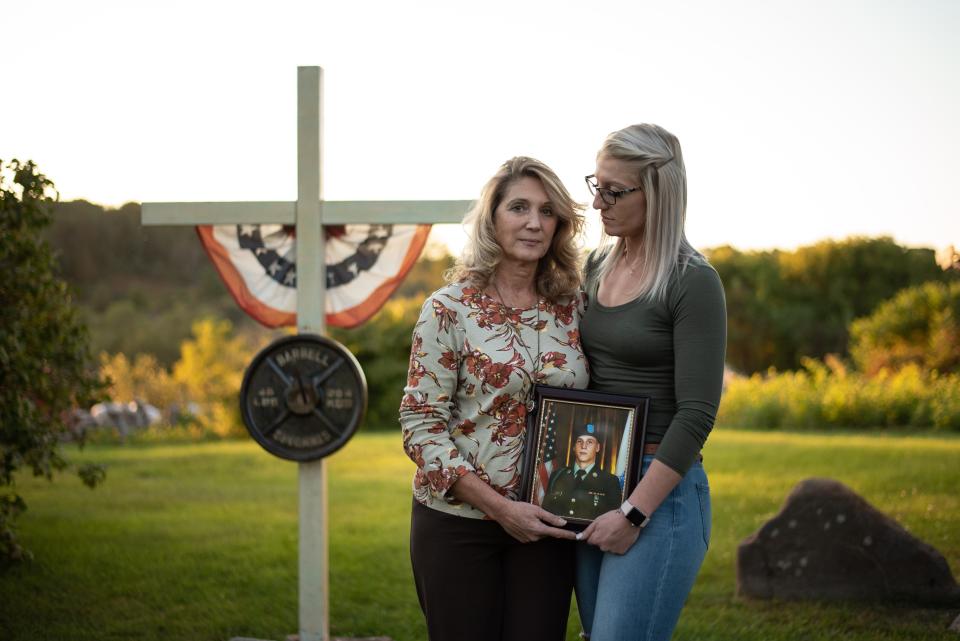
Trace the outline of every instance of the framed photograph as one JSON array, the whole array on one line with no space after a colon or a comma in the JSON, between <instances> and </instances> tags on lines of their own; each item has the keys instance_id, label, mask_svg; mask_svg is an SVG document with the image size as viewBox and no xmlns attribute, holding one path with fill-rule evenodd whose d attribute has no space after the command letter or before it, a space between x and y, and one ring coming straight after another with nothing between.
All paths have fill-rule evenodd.
<instances>
[{"instance_id":1,"label":"framed photograph","mask_svg":"<svg viewBox=\"0 0 960 641\"><path fill-rule=\"evenodd\" d=\"M649 398L628 396L592 391L537 385L534 389L535 408L527 417L527 437L521 484L521 500L537 505L567 520L568 528L582 530L595 518L608 511L618 508L640 481Z\"/></svg>"}]
</instances>

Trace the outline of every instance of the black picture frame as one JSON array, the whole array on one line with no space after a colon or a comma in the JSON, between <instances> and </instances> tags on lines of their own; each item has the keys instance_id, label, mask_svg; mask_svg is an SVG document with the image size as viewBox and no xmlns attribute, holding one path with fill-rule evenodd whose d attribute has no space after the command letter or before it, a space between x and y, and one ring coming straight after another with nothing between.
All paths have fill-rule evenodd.
<instances>
[{"instance_id":1,"label":"black picture frame","mask_svg":"<svg viewBox=\"0 0 960 641\"><path fill-rule=\"evenodd\" d=\"M519 500L537 505L566 519L568 529L582 530L601 514L619 507L641 480L643 451L646 444L646 429L650 400L646 397L537 385L533 391L534 409L527 415L526 438ZM588 438L578 447L576 437L593 436L595 441L592 465L584 478L577 480L575 460L579 450L584 457L589 456L591 447ZM616 480L618 490L614 491L612 478Z\"/></svg>"}]
</instances>

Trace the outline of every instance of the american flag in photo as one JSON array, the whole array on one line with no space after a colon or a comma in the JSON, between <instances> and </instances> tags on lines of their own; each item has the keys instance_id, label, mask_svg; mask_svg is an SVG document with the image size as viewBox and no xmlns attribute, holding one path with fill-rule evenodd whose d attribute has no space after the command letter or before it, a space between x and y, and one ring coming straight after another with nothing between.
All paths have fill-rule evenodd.
<instances>
[{"instance_id":1,"label":"american flag in photo","mask_svg":"<svg viewBox=\"0 0 960 641\"><path fill-rule=\"evenodd\" d=\"M546 430L544 452L541 462L538 469L538 473L540 482L537 491L538 502L542 504L546 489L549 484L550 477L556 466L556 461L558 454L557 450L556 407L555 403L549 403L545 409L546 412L545 425Z\"/></svg>"}]
</instances>

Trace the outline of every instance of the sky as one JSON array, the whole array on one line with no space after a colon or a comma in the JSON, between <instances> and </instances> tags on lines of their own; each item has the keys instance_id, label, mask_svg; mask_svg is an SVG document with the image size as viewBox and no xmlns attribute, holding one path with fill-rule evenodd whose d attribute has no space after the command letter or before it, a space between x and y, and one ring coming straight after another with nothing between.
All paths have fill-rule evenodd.
<instances>
[{"instance_id":1,"label":"sky","mask_svg":"<svg viewBox=\"0 0 960 641\"><path fill-rule=\"evenodd\" d=\"M960 242L960 2L927 0L678 2L612 1L385 1L381 2L103 1L0 0L0 79L0 158L33 159L56 184L63 200L82 199L114 207L126 202L296 200L296 67L315 64L324 68L324 197L331 200L474 199L501 162L514 155L532 155L553 167L577 199L590 202L582 177L593 172L596 152L606 133L637 122L655 122L679 136L686 161L689 195L687 236L698 249L727 244L743 249L790 248L833 237L890 235L904 245L940 248ZM436 236L457 250L464 234L458 226L444 226ZM587 247L599 238L596 212L588 209Z\"/></svg>"}]
</instances>

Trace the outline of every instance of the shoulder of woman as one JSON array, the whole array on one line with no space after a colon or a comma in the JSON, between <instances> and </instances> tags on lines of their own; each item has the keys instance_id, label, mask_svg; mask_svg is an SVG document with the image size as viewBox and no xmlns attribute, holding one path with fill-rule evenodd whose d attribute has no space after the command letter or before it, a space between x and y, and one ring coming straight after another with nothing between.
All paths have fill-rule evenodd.
<instances>
[{"instance_id":1,"label":"shoulder of woman","mask_svg":"<svg viewBox=\"0 0 960 641\"><path fill-rule=\"evenodd\" d=\"M452 296L455 297L461 297L463 290L467 285L464 281L459 282L447 283L435 291L427 299L440 299Z\"/></svg>"},{"instance_id":2,"label":"shoulder of woman","mask_svg":"<svg viewBox=\"0 0 960 641\"><path fill-rule=\"evenodd\" d=\"M685 266L680 265L680 280L707 281L714 281L719 282L719 275L716 270L704 256L700 255L690 256Z\"/></svg>"},{"instance_id":3,"label":"shoulder of woman","mask_svg":"<svg viewBox=\"0 0 960 641\"><path fill-rule=\"evenodd\" d=\"M423 314L432 308L434 313L442 313L452 318L454 315L459 316L481 309L484 305L484 297L483 288L469 281L460 281L445 285L434 292L424 301Z\"/></svg>"},{"instance_id":4,"label":"shoulder of woman","mask_svg":"<svg viewBox=\"0 0 960 641\"><path fill-rule=\"evenodd\" d=\"M415 331L419 333L462 334L464 330L463 324L465 313L463 308L465 295L462 284L454 283L442 287L426 297L421 308Z\"/></svg>"},{"instance_id":5,"label":"shoulder of woman","mask_svg":"<svg viewBox=\"0 0 960 641\"><path fill-rule=\"evenodd\" d=\"M692 256L685 265L678 268L678 274L676 278L676 287L672 288L679 296L693 291L699 295L718 294L723 297L723 286L719 275L713 266L703 256Z\"/></svg>"},{"instance_id":6,"label":"shoulder of woman","mask_svg":"<svg viewBox=\"0 0 960 641\"><path fill-rule=\"evenodd\" d=\"M425 297L421 306L421 320L427 315L431 314L439 308L456 306L454 301L462 297L462 288L459 283L446 284Z\"/></svg>"}]
</instances>

